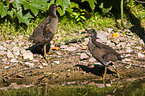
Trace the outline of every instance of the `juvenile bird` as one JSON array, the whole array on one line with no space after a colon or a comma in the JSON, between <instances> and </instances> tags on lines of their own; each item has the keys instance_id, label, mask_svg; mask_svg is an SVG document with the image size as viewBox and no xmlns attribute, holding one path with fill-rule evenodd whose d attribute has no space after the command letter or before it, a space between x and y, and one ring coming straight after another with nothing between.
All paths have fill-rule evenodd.
<instances>
[{"instance_id":1,"label":"juvenile bird","mask_svg":"<svg viewBox=\"0 0 145 96\"><path fill-rule=\"evenodd\" d=\"M46 56L46 45L47 45L49 44L50 46L50 41L52 40L55 33L57 29L58 19L56 12L57 8L58 7L54 4L53 4L49 7L48 16L45 20L44 19L34 31L32 35L30 36L29 40L31 40L36 44L40 46L43 53L44 53L44 57L48 63L48 60Z\"/></svg>"}]
</instances>

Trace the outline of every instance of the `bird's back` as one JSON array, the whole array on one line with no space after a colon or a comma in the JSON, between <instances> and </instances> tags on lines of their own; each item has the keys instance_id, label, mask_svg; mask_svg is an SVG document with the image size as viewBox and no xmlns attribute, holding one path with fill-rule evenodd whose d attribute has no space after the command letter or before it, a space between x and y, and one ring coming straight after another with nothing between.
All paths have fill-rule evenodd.
<instances>
[{"instance_id":1,"label":"bird's back","mask_svg":"<svg viewBox=\"0 0 145 96\"><path fill-rule=\"evenodd\" d=\"M93 42L90 40L88 44L90 52L95 59L99 61L99 62L103 64L105 62L103 60L105 56L106 63L108 61L114 61L121 60L121 57L119 53L118 53L113 49L107 45L101 43L96 41L97 42Z\"/></svg>"}]
</instances>

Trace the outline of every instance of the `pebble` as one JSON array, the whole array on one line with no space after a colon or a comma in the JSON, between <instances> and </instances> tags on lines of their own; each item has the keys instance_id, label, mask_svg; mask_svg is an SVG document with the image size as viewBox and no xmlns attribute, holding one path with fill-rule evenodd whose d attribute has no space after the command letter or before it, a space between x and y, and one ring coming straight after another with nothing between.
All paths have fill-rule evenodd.
<instances>
[{"instance_id":1,"label":"pebble","mask_svg":"<svg viewBox=\"0 0 145 96\"><path fill-rule=\"evenodd\" d=\"M144 58L145 56L145 55L141 53L137 53L138 58Z\"/></svg>"},{"instance_id":2,"label":"pebble","mask_svg":"<svg viewBox=\"0 0 145 96\"><path fill-rule=\"evenodd\" d=\"M4 62L8 61L7 60L7 58L1 60Z\"/></svg>"},{"instance_id":3,"label":"pebble","mask_svg":"<svg viewBox=\"0 0 145 96\"><path fill-rule=\"evenodd\" d=\"M67 48L67 45L61 45L60 48L63 49Z\"/></svg>"},{"instance_id":4,"label":"pebble","mask_svg":"<svg viewBox=\"0 0 145 96\"><path fill-rule=\"evenodd\" d=\"M42 63L43 66L48 66L48 64L46 63Z\"/></svg>"},{"instance_id":5,"label":"pebble","mask_svg":"<svg viewBox=\"0 0 145 96\"><path fill-rule=\"evenodd\" d=\"M83 60L89 58L89 56L85 53L81 53L80 55L80 59Z\"/></svg>"},{"instance_id":6,"label":"pebble","mask_svg":"<svg viewBox=\"0 0 145 96\"><path fill-rule=\"evenodd\" d=\"M126 52L130 53L131 52L133 51L131 47L126 47Z\"/></svg>"},{"instance_id":7,"label":"pebble","mask_svg":"<svg viewBox=\"0 0 145 96\"><path fill-rule=\"evenodd\" d=\"M8 58L14 58L14 56L10 50L8 50L7 55Z\"/></svg>"},{"instance_id":8,"label":"pebble","mask_svg":"<svg viewBox=\"0 0 145 96\"><path fill-rule=\"evenodd\" d=\"M23 56L23 59L26 59L33 60L33 53L32 55L31 51L27 50L27 51L24 49L22 49L21 52Z\"/></svg>"},{"instance_id":9,"label":"pebble","mask_svg":"<svg viewBox=\"0 0 145 96\"><path fill-rule=\"evenodd\" d=\"M92 56L89 60L89 62L95 62L97 60L93 57Z\"/></svg>"},{"instance_id":10,"label":"pebble","mask_svg":"<svg viewBox=\"0 0 145 96\"><path fill-rule=\"evenodd\" d=\"M20 48L18 47L13 47L12 50L13 50L13 54L17 56L20 55Z\"/></svg>"},{"instance_id":11,"label":"pebble","mask_svg":"<svg viewBox=\"0 0 145 96\"><path fill-rule=\"evenodd\" d=\"M6 48L0 45L0 51L8 50Z\"/></svg>"},{"instance_id":12,"label":"pebble","mask_svg":"<svg viewBox=\"0 0 145 96\"><path fill-rule=\"evenodd\" d=\"M25 65L28 65L30 67L34 67L34 63L25 62Z\"/></svg>"},{"instance_id":13,"label":"pebble","mask_svg":"<svg viewBox=\"0 0 145 96\"><path fill-rule=\"evenodd\" d=\"M19 61L15 59L11 59L10 62L13 63L17 63Z\"/></svg>"},{"instance_id":14,"label":"pebble","mask_svg":"<svg viewBox=\"0 0 145 96\"><path fill-rule=\"evenodd\" d=\"M68 47L64 50L70 51L74 51L78 48L72 46L70 47Z\"/></svg>"},{"instance_id":15,"label":"pebble","mask_svg":"<svg viewBox=\"0 0 145 96\"><path fill-rule=\"evenodd\" d=\"M3 67L6 69L10 67L8 66Z\"/></svg>"},{"instance_id":16,"label":"pebble","mask_svg":"<svg viewBox=\"0 0 145 96\"><path fill-rule=\"evenodd\" d=\"M3 55L7 53L3 51L0 51L0 55Z\"/></svg>"},{"instance_id":17,"label":"pebble","mask_svg":"<svg viewBox=\"0 0 145 96\"><path fill-rule=\"evenodd\" d=\"M60 64L60 61L53 61L54 63L59 64Z\"/></svg>"}]
</instances>

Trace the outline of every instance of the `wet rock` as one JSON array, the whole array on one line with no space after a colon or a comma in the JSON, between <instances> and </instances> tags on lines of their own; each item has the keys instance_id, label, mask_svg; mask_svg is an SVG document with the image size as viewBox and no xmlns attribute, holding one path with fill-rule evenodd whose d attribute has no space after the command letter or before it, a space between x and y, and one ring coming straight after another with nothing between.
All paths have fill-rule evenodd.
<instances>
[{"instance_id":1,"label":"wet rock","mask_svg":"<svg viewBox=\"0 0 145 96\"><path fill-rule=\"evenodd\" d=\"M85 60L86 59L90 57L85 53L81 53L80 58L81 60Z\"/></svg>"},{"instance_id":2,"label":"wet rock","mask_svg":"<svg viewBox=\"0 0 145 96\"><path fill-rule=\"evenodd\" d=\"M8 50L7 55L8 58L14 58L14 56L10 50Z\"/></svg>"},{"instance_id":3,"label":"wet rock","mask_svg":"<svg viewBox=\"0 0 145 96\"><path fill-rule=\"evenodd\" d=\"M25 62L25 66L26 65L30 67L34 67L34 63Z\"/></svg>"},{"instance_id":4,"label":"wet rock","mask_svg":"<svg viewBox=\"0 0 145 96\"><path fill-rule=\"evenodd\" d=\"M0 45L0 51L8 50L6 48Z\"/></svg>"}]
</instances>

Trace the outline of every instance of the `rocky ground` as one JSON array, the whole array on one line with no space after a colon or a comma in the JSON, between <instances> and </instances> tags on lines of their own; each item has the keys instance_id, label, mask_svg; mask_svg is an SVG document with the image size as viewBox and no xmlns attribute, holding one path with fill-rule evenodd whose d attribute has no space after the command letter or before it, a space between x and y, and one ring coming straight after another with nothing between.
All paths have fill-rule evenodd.
<instances>
[{"instance_id":1,"label":"rocky ground","mask_svg":"<svg viewBox=\"0 0 145 96\"><path fill-rule=\"evenodd\" d=\"M29 36L23 36L21 35L17 37L10 36L8 40L1 40L0 43L0 86L8 86L13 83L17 83L18 85L25 84L41 84L46 82L49 84L55 84L59 82L60 84L60 81L62 85L66 84L75 83L71 81L84 80L90 80L94 79L101 80L101 77L103 68L100 63L97 62L91 55L87 49L87 45L89 38L83 38L78 42L66 44L65 42L61 42L59 45L60 49L56 50L50 50L47 55L48 59L49 57L50 63L47 63L43 57L39 54L34 54L29 50L25 50L32 46L35 45L28 41ZM106 31L98 31L97 36L101 39L97 39L97 41L101 42L108 45L112 47L121 54L124 59L121 61L126 63L115 63L116 66L120 75L125 78L138 77L144 77L145 75L145 57L144 44L142 40L137 36L133 33L128 30L120 30L114 31L113 29L107 28ZM108 75L107 75L107 80L111 80L116 77ZM58 38L57 38L59 34L56 34L54 40L54 41L60 39ZM108 68L113 71L114 70L112 66ZM55 41L54 43L53 41L51 46L55 46ZM112 73L108 70L108 74ZM93 82L89 83L87 84L93 84L91 83Z\"/></svg>"}]
</instances>

